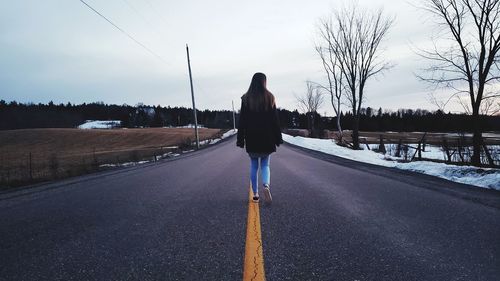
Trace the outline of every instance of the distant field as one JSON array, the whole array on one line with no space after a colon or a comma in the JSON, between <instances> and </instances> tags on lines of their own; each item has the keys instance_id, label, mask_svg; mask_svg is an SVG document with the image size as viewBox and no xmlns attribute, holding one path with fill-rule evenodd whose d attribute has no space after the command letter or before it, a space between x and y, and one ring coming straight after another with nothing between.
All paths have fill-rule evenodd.
<instances>
[{"instance_id":1,"label":"distant field","mask_svg":"<svg viewBox=\"0 0 500 281\"><path fill-rule=\"evenodd\" d=\"M360 134L361 141L370 144L378 144L382 135L385 143L397 143L401 140L405 143L418 143L424 134L423 132L371 132L361 131ZM472 144L472 134L465 134L462 136L456 133L446 133L430 132L426 134L426 143L429 144L440 145L445 138L449 142L454 142L461 138L467 143ZM487 132L483 134L483 139L487 145L500 145L500 132ZM352 131L346 130L343 133L344 139L350 142ZM328 131L327 138L336 138L336 131Z\"/></svg>"},{"instance_id":2,"label":"distant field","mask_svg":"<svg viewBox=\"0 0 500 281\"><path fill-rule=\"evenodd\" d=\"M131 161L139 161L145 158L177 150L175 146L182 146L188 149L190 145L195 139L193 129L185 128L145 128L143 129L113 129L105 130L95 129L91 130L71 129L28 129L0 131L0 186L24 184L26 181L33 182L82 174L98 169L101 164L120 163ZM219 137L223 133L218 129L207 129L203 128L199 130L201 140Z\"/></svg>"}]
</instances>

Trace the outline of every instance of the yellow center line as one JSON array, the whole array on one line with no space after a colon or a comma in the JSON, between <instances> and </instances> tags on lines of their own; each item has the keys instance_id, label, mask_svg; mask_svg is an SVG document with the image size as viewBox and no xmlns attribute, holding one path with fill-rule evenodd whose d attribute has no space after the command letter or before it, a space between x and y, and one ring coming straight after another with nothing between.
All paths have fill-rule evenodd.
<instances>
[{"instance_id":1,"label":"yellow center line","mask_svg":"<svg viewBox=\"0 0 500 281\"><path fill-rule=\"evenodd\" d=\"M253 195L251 188L250 187L249 196L247 226L245 250L243 279L244 281L251 280L265 280L263 253L263 246L261 236L260 214L259 209L259 203L254 203L252 199Z\"/></svg>"}]
</instances>

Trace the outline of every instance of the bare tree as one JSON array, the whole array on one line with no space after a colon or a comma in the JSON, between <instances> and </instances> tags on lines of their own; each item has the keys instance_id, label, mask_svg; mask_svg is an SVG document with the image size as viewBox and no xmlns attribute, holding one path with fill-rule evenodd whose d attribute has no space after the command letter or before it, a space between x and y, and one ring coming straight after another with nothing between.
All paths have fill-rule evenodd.
<instances>
[{"instance_id":1,"label":"bare tree","mask_svg":"<svg viewBox=\"0 0 500 281\"><path fill-rule=\"evenodd\" d=\"M380 44L387 33L393 22L393 19L385 17L382 10L372 12L358 9L355 3L333 12L333 16L322 21L320 29L320 33L331 51L340 70L342 78L345 84L346 91L345 96L352 112L354 118L352 139L354 149L359 149L359 128L360 112L364 98L364 91L367 80L387 69L391 66L380 57Z\"/></svg>"},{"instance_id":2,"label":"bare tree","mask_svg":"<svg viewBox=\"0 0 500 281\"><path fill-rule=\"evenodd\" d=\"M446 106L450 101L452 97L450 97L445 101L437 98L435 94L434 93L430 93L429 92L428 97L429 102L437 107L439 111L444 112Z\"/></svg>"},{"instance_id":3,"label":"bare tree","mask_svg":"<svg viewBox=\"0 0 500 281\"><path fill-rule=\"evenodd\" d=\"M308 118L308 126L311 131L311 135L314 135L314 117L317 113L318 110L322 105L324 101L322 93L319 91L318 87L315 87L314 83L310 81L307 81L306 84L307 89L305 94L301 96L296 96L297 101L299 110L306 114Z\"/></svg>"},{"instance_id":4,"label":"bare tree","mask_svg":"<svg viewBox=\"0 0 500 281\"><path fill-rule=\"evenodd\" d=\"M482 142L482 133L481 114L487 112L495 112L499 95L488 93L488 87L500 81L499 57L500 41L500 0L424 0L424 9L429 12L437 18L442 33L447 35L444 39L450 44L439 46L435 41L433 49L426 50L420 50L419 54L433 62L431 66L425 70L428 74L424 76L417 76L422 80L436 85L454 90L452 95L456 96L465 111L473 116L473 153L471 161L474 165L480 165L480 157Z\"/></svg>"},{"instance_id":5,"label":"bare tree","mask_svg":"<svg viewBox=\"0 0 500 281\"><path fill-rule=\"evenodd\" d=\"M491 96L483 97L483 101L481 105L480 112L481 114L485 115L489 115L493 116L494 115L498 115L500 112L500 99Z\"/></svg>"},{"instance_id":6,"label":"bare tree","mask_svg":"<svg viewBox=\"0 0 500 281\"><path fill-rule=\"evenodd\" d=\"M342 142L341 112L341 108L343 91L343 78L340 67L335 56L334 51L331 47L331 38L329 32L323 32L329 28L323 21L319 27L320 33L321 43L317 43L315 47L316 51L321 59L327 79L327 85L318 84L318 86L327 92L330 96L330 101L336 115L336 120L339 142Z\"/></svg>"},{"instance_id":7,"label":"bare tree","mask_svg":"<svg viewBox=\"0 0 500 281\"><path fill-rule=\"evenodd\" d=\"M479 114L482 115L495 115L499 113L500 111L500 99L496 98L496 96L494 95L489 95L485 94L481 103L479 110ZM467 97L462 97L461 95L457 95L456 98L466 114L471 115L474 113L471 109L470 102L469 102Z\"/></svg>"}]
</instances>

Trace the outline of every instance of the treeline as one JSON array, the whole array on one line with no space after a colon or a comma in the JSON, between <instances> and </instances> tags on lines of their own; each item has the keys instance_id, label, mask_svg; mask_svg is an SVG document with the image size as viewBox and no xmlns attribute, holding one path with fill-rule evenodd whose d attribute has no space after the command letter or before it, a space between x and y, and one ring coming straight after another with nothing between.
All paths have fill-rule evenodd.
<instances>
[{"instance_id":1,"label":"treeline","mask_svg":"<svg viewBox=\"0 0 500 281\"><path fill-rule=\"evenodd\" d=\"M359 129L362 131L386 131L409 132L417 131L422 132L473 132L473 120L471 115L461 114L445 113L439 110L431 112L426 110L418 109L414 110L410 109L400 109L396 111L384 110L380 109L374 110L369 107L360 111L360 125ZM500 116L483 116L480 116L483 131L500 131ZM351 129L354 121L351 113L341 114L341 126L345 129ZM328 124L324 124L325 128L336 128L335 119L330 119Z\"/></svg>"},{"instance_id":2,"label":"treeline","mask_svg":"<svg viewBox=\"0 0 500 281\"><path fill-rule=\"evenodd\" d=\"M47 104L18 103L14 101L8 103L0 99L0 130L31 128L69 128L76 127L88 120L120 120L123 127L149 127L184 126L195 123L191 109L182 107L173 107L151 106L140 104L134 106L106 104L101 102L80 104L76 105L70 103L64 104L55 104L51 102ZM383 110L380 107L377 111L369 107L361 110L360 131L393 131L466 132L472 130L472 121L471 116L463 114L454 114L437 111L432 112L424 110L401 109L397 111ZM282 128L307 128L312 124L307 120L314 119L314 127L320 130L327 129L336 130L336 122L334 117L322 117L317 113L311 118L312 114L303 114L295 110L277 109ZM197 110L198 123L210 128L233 128L233 123L232 111L224 110ZM482 116L484 131L500 131L500 116ZM351 113L341 113L341 124L343 129L352 129L353 117ZM235 120L238 121L238 113Z\"/></svg>"},{"instance_id":3,"label":"treeline","mask_svg":"<svg viewBox=\"0 0 500 281\"><path fill-rule=\"evenodd\" d=\"M421 109L400 109L396 111L386 110L380 108L377 110L368 107L360 109L360 125L359 129L362 131L387 131L410 132L416 131L425 132L472 132L473 128L472 116L464 114L445 113L439 110L433 112ZM337 130L336 117L322 117L318 114L301 114L296 111L281 110L280 108L279 113L282 127L289 128L306 128L310 129L311 123L308 123L308 119L314 120L313 126L320 131L326 129L333 130ZM500 131L500 116L481 116L481 123L484 131ZM354 120L352 113L349 112L345 113L341 113L341 125L343 130L351 130L353 126Z\"/></svg>"},{"instance_id":4,"label":"treeline","mask_svg":"<svg viewBox=\"0 0 500 281\"><path fill-rule=\"evenodd\" d=\"M190 124L194 124L194 118L191 109L182 107L172 107L148 106L141 104L134 106L105 104L101 102L75 105L70 103L64 104L54 104L52 101L47 104L28 104L18 103L14 101L9 103L2 100L0 102L0 130L4 130L30 128L72 128L84 123L87 120L120 120L123 127L133 128L134 127L153 127L176 126L185 126ZM198 123L210 128L233 128L233 120L232 111L222 110L207 110L201 111L197 110L197 115Z\"/></svg>"}]
</instances>

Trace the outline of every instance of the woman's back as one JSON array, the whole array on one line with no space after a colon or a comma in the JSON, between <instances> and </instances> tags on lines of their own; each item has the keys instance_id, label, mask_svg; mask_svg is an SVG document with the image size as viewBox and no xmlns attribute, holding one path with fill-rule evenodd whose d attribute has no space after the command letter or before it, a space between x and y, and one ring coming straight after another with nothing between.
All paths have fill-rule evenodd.
<instances>
[{"instance_id":1,"label":"woman's back","mask_svg":"<svg viewBox=\"0 0 500 281\"><path fill-rule=\"evenodd\" d=\"M272 199L270 188L270 154L276 151L276 147L283 143L274 96L267 90L266 83L266 76L262 73L255 73L253 77L247 93L242 96L241 108L238 126L237 145L242 148L245 146L251 160L251 186L254 194L253 198L254 202L259 202L257 173L260 164L264 189L264 194L267 202L270 203Z\"/></svg>"},{"instance_id":2,"label":"woman's back","mask_svg":"<svg viewBox=\"0 0 500 281\"><path fill-rule=\"evenodd\" d=\"M269 108L265 108L257 109L251 108L251 103L249 100L248 94L243 95L238 129L238 141L241 146L245 143L247 152L262 153L271 153L276 151L276 146L282 143L281 131L276 107L274 104L274 96L270 93L273 103Z\"/></svg>"}]
</instances>

